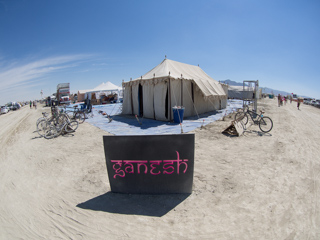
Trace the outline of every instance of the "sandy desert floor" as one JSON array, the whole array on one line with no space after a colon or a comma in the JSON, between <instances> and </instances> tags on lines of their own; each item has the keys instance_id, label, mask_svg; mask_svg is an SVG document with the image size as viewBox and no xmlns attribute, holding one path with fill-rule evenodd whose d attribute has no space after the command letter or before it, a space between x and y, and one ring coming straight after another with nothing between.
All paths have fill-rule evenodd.
<instances>
[{"instance_id":1,"label":"sandy desert floor","mask_svg":"<svg viewBox=\"0 0 320 240\"><path fill-rule=\"evenodd\" d=\"M195 130L195 162L193 191L191 195L180 194L164 195L137 195L117 194L110 192L104 154L102 136L109 134L85 122L75 133L48 140L38 136L35 124L42 111L49 111L48 108L31 109L27 106L17 111L0 116L0 239L224 239L320 239L320 109L302 104L300 112L294 103L278 108L276 100L264 99L257 104L259 109L263 108L274 123L274 129L268 134L262 134L257 126L253 125L240 137L230 137L220 133L230 124L232 118L214 122L201 129Z\"/></svg>"}]
</instances>

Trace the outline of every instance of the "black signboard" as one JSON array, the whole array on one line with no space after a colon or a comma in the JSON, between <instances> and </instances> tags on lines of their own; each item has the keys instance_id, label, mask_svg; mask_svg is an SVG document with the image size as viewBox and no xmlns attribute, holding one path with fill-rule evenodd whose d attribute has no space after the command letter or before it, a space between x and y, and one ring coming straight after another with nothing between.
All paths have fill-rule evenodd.
<instances>
[{"instance_id":1,"label":"black signboard","mask_svg":"<svg viewBox=\"0 0 320 240\"><path fill-rule=\"evenodd\" d=\"M177 193L191 193L192 191L194 164L194 134L180 134L178 135L170 135L108 136L103 136L105 154L109 180L112 192L125 193L145 193L154 194Z\"/></svg>"}]
</instances>

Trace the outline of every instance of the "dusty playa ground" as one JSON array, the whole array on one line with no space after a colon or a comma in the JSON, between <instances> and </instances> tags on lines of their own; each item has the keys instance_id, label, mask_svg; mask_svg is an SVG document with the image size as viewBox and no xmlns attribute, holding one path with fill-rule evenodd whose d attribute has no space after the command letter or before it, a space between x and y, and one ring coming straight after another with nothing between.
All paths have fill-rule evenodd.
<instances>
[{"instance_id":1,"label":"dusty playa ground","mask_svg":"<svg viewBox=\"0 0 320 240\"><path fill-rule=\"evenodd\" d=\"M195 166L193 191L191 195L128 195L111 193L105 163L102 136L108 133L86 123L80 125L76 133L49 140L38 137L35 124L44 109L39 105L37 110L26 108L0 116L0 239L241 239L320 239L319 186L320 172L320 110L311 106L302 105L300 112L294 103L278 108L276 100L264 99L257 106L266 110L265 114L273 119L274 127L270 134L260 134L258 126L252 126L240 137L229 137L220 133L230 124L231 118L215 122L202 129L195 130Z\"/></svg>"}]
</instances>

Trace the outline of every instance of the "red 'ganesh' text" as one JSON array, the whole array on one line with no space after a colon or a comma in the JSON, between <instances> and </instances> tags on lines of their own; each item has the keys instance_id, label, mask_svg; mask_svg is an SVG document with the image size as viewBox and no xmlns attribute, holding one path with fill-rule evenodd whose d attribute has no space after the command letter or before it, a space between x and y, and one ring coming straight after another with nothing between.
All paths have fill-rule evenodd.
<instances>
[{"instance_id":1,"label":"red 'ganesh' text","mask_svg":"<svg viewBox=\"0 0 320 240\"><path fill-rule=\"evenodd\" d=\"M187 166L188 159L180 159L179 153L180 152L176 151L177 155L177 159L169 160L110 160L113 164L113 168L115 171L113 178L120 177L125 177L126 173L129 174L134 174L135 171L139 174L143 173L147 175L148 171L151 175L168 174L172 174L176 171L177 174L180 174L180 166L183 165L182 172L183 173L187 172L188 164Z\"/></svg>"}]
</instances>

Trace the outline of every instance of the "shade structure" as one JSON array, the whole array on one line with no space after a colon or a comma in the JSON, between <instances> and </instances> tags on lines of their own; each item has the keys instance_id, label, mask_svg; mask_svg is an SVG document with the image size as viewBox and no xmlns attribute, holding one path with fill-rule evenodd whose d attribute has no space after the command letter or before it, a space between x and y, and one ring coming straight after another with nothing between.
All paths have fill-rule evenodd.
<instances>
[{"instance_id":1,"label":"shade structure","mask_svg":"<svg viewBox=\"0 0 320 240\"><path fill-rule=\"evenodd\" d=\"M96 87L90 90L87 90L85 94L85 98L87 98L91 99L92 94L95 94L95 98L97 99L101 97L99 96L112 94L116 93L119 96L123 95L122 94L122 87L120 87L110 82L106 82L106 83L103 82Z\"/></svg>"},{"instance_id":2,"label":"shade structure","mask_svg":"<svg viewBox=\"0 0 320 240\"><path fill-rule=\"evenodd\" d=\"M118 86L110 82L106 82L105 84L104 82L102 83L93 89L89 91L92 92L107 91L116 91L120 90Z\"/></svg>"}]
</instances>

